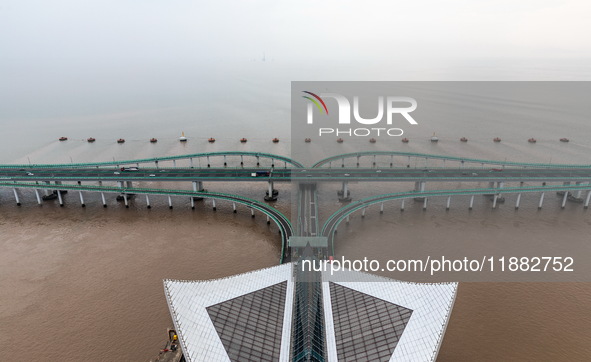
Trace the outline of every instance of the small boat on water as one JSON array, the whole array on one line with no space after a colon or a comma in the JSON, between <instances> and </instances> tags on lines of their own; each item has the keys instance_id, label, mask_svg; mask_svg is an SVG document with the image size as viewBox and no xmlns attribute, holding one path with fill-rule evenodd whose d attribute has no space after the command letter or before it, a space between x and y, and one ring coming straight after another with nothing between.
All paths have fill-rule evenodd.
<instances>
[{"instance_id":1,"label":"small boat on water","mask_svg":"<svg viewBox=\"0 0 591 362\"><path fill-rule=\"evenodd\" d=\"M152 143L156 143L157 141L157 139L155 138L151 138L150 141Z\"/></svg>"},{"instance_id":2,"label":"small boat on water","mask_svg":"<svg viewBox=\"0 0 591 362\"><path fill-rule=\"evenodd\" d=\"M95 142L96 139L92 137L91 137L87 139L87 143L88 142L90 143Z\"/></svg>"},{"instance_id":3,"label":"small boat on water","mask_svg":"<svg viewBox=\"0 0 591 362\"><path fill-rule=\"evenodd\" d=\"M501 138L497 137L496 136L493 140L493 142L497 143L501 142Z\"/></svg>"},{"instance_id":4,"label":"small boat on water","mask_svg":"<svg viewBox=\"0 0 591 362\"><path fill-rule=\"evenodd\" d=\"M242 143L246 143L247 141L247 139L245 138L241 138L240 141Z\"/></svg>"},{"instance_id":5,"label":"small boat on water","mask_svg":"<svg viewBox=\"0 0 591 362\"><path fill-rule=\"evenodd\" d=\"M277 138L273 138L272 142L274 143L278 143L279 141L279 139Z\"/></svg>"},{"instance_id":6,"label":"small boat on water","mask_svg":"<svg viewBox=\"0 0 591 362\"><path fill-rule=\"evenodd\" d=\"M374 138L372 138L368 141L371 143L376 143L376 139Z\"/></svg>"},{"instance_id":7,"label":"small boat on water","mask_svg":"<svg viewBox=\"0 0 591 362\"><path fill-rule=\"evenodd\" d=\"M187 137L185 137L184 132L183 130L181 137L180 135L179 140L181 142L185 142L187 141Z\"/></svg>"},{"instance_id":8,"label":"small boat on water","mask_svg":"<svg viewBox=\"0 0 591 362\"><path fill-rule=\"evenodd\" d=\"M52 200L58 198L57 191L53 191L53 192L47 195L43 195L41 198L43 199L41 200Z\"/></svg>"},{"instance_id":9,"label":"small boat on water","mask_svg":"<svg viewBox=\"0 0 591 362\"><path fill-rule=\"evenodd\" d=\"M569 139L567 138L560 138L560 142L569 142Z\"/></svg>"},{"instance_id":10,"label":"small boat on water","mask_svg":"<svg viewBox=\"0 0 591 362\"><path fill-rule=\"evenodd\" d=\"M335 141L338 143L342 143L345 141L341 138L339 138Z\"/></svg>"},{"instance_id":11,"label":"small boat on water","mask_svg":"<svg viewBox=\"0 0 591 362\"><path fill-rule=\"evenodd\" d=\"M60 136L59 141L65 141L69 139L66 137L61 137Z\"/></svg>"},{"instance_id":12,"label":"small boat on water","mask_svg":"<svg viewBox=\"0 0 591 362\"><path fill-rule=\"evenodd\" d=\"M430 140L430 141L435 143L439 141L438 137L434 134L436 133L434 132Z\"/></svg>"},{"instance_id":13,"label":"small boat on water","mask_svg":"<svg viewBox=\"0 0 591 362\"><path fill-rule=\"evenodd\" d=\"M312 142L311 141L311 139L309 138L305 138L305 142L308 143Z\"/></svg>"},{"instance_id":14,"label":"small boat on water","mask_svg":"<svg viewBox=\"0 0 591 362\"><path fill-rule=\"evenodd\" d=\"M126 140L121 138L117 140L117 143L121 143L119 144L126 142L124 141Z\"/></svg>"},{"instance_id":15,"label":"small boat on water","mask_svg":"<svg viewBox=\"0 0 591 362\"><path fill-rule=\"evenodd\" d=\"M465 137L461 137L460 140L462 142L468 142L468 139Z\"/></svg>"},{"instance_id":16,"label":"small boat on water","mask_svg":"<svg viewBox=\"0 0 591 362\"><path fill-rule=\"evenodd\" d=\"M215 138L211 137L213 138L209 138L208 141L210 143L214 143L216 141Z\"/></svg>"},{"instance_id":17,"label":"small boat on water","mask_svg":"<svg viewBox=\"0 0 591 362\"><path fill-rule=\"evenodd\" d=\"M409 139L407 138L403 138L401 141L404 143L408 143L409 141Z\"/></svg>"},{"instance_id":18,"label":"small boat on water","mask_svg":"<svg viewBox=\"0 0 591 362\"><path fill-rule=\"evenodd\" d=\"M531 143L535 143L538 141L536 139L532 137L533 138L528 139L528 142Z\"/></svg>"}]
</instances>

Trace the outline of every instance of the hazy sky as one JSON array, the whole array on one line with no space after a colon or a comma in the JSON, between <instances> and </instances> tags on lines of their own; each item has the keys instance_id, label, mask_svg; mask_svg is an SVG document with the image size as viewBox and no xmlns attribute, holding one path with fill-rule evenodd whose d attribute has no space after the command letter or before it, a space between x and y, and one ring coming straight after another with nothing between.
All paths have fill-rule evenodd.
<instances>
[{"instance_id":1,"label":"hazy sky","mask_svg":"<svg viewBox=\"0 0 591 362\"><path fill-rule=\"evenodd\" d=\"M0 5L0 49L3 63L22 62L33 63L50 60L66 61L76 64L103 62L111 63L133 61L152 63L171 61L196 62L224 59L245 60L262 57L264 51L270 59L307 61L336 60L343 56L358 58L383 57L387 58L442 57L578 57L591 55L591 3L587 1L512 0L482 1L459 0L387 1L206 1L103 0L99 1L61 0L1 0Z\"/></svg>"},{"instance_id":2,"label":"hazy sky","mask_svg":"<svg viewBox=\"0 0 591 362\"><path fill-rule=\"evenodd\" d=\"M104 100L115 107L124 97L139 97L134 107L141 107L155 99L176 99L192 92L197 83L212 84L245 75L265 54L267 63L275 64L269 79L299 80L414 79L498 78L497 71L505 78L518 77L566 78L562 68L569 68L570 79L589 69L587 58L591 55L591 2L580 0L520 0L474 1L470 0L368 1L276 1L200 1L110 0L92 1L70 0L0 0L0 98L4 101L0 108L0 120L26 113L23 105L31 100L27 111L50 106L57 111L77 97L79 101L89 98ZM551 59L551 64L532 62L528 59ZM148 98L143 96L147 89L151 91Z\"/></svg>"}]
</instances>

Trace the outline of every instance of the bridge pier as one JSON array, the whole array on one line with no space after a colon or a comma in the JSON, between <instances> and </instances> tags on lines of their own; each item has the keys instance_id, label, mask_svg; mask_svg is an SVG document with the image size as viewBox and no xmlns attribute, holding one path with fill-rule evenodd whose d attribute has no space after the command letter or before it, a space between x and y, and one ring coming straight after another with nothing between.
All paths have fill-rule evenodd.
<instances>
[{"instance_id":1,"label":"bridge pier","mask_svg":"<svg viewBox=\"0 0 591 362\"><path fill-rule=\"evenodd\" d=\"M449 210L450 209L451 197L452 196L448 196L447 200L446 209L447 210Z\"/></svg>"},{"instance_id":2,"label":"bridge pier","mask_svg":"<svg viewBox=\"0 0 591 362\"><path fill-rule=\"evenodd\" d=\"M383 214L384 210L384 205L383 201L380 205L380 214Z\"/></svg>"},{"instance_id":3,"label":"bridge pier","mask_svg":"<svg viewBox=\"0 0 591 362\"><path fill-rule=\"evenodd\" d=\"M16 188L13 188L14 194L16 201L17 206L21 206L20 200L18 195L17 190Z\"/></svg>"},{"instance_id":4,"label":"bridge pier","mask_svg":"<svg viewBox=\"0 0 591 362\"><path fill-rule=\"evenodd\" d=\"M84 202L82 191L79 191L79 195L81 204L81 207L85 207L85 203Z\"/></svg>"},{"instance_id":5,"label":"bridge pier","mask_svg":"<svg viewBox=\"0 0 591 362\"><path fill-rule=\"evenodd\" d=\"M268 190L266 191L266 195L264 198L265 201L276 201L277 199L278 191L274 189L274 186L273 181L268 181Z\"/></svg>"},{"instance_id":6,"label":"bridge pier","mask_svg":"<svg viewBox=\"0 0 591 362\"><path fill-rule=\"evenodd\" d=\"M233 209L233 213L237 213L236 204L235 202L232 203Z\"/></svg>"},{"instance_id":7,"label":"bridge pier","mask_svg":"<svg viewBox=\"0 0 591 362\"><path fill-rule=\"evenodd\" d=\"M150 203L149 196L148 194L144 195L146 196L146 200L147 208L150 209L151 207Z\"/></svg>"},{"instance_id":8,"label":"bridge pier","mask_svg":"<svg viewBox=\"0 0 591 362\"><path fill-rule=\"evenodd\" d=\"M520 192L517 196L517 198L515 206L515 210L518 210L519 208L521 196L521 194Z\"/></svg>"},{"instance_id":9,"label":"bridge pier","mask_svg":"<svg viewBox=\"0 0 591 362\"><path fill-rule=\"evenodd\" d=\"M217 210L216 205L216 201L217 200L213 199L212 200L213 211L216 211Z\"/></svg>"},{"instance_id":10,"label":"bridge pier","mask_svg":"<svg viewBox=\"0 0 591 362\"><path fill-rule=\"evenodd\" d=\"M190 161L190 168L194 168L193 159L191 156Z\"/></svg>"},{"instance_id":11,"label":"bridge pier","mask_svg":"<svg viewBox=\"0 0 591 362\"><path fill-rule=\"evenodd\" d=\"M173 159L173 167L177 168L176 167L176 159Z\"/></svg>"},{"instance_id":12,"label":"bridge pier","mask_svg":"<svg viewBox=\"0 0 591 362\"><path fill-rule=\"evenodd\" d=\"M585 200L584 208L587 209L588 209L589 204L591 197L591 190L588 190L587 192L587 196Z\"/></svg>"},{"instance_id":13,"label":"bridge pier","mask_svg":"<svg viewBox=\"0 0 591 362\"><path fill-rule=\"evenodd\" d=\"M425 211L427 208L427 199L425 196L423 203L423 210Z\"/></svg>"},{"instance_id":14,"label":"bridge pier","mask_svg":"<svg viewBox=\"0 0 591 362\"><path fill-rule=\"evenodd\" d=\"M365 215L367 207L364 207L362 210L362 212L361 217L364 218L365 218Z\"/></svg>"},{"instance_id":15,"label":"bridge pier","mask_svg":"<svg viewBox=\"0 0 591 362\"><path fill-rule=\"evenodd\" d=\"M171 196L169 195L168 194L168 199L169 209L173 209L172 200Z\"/></svg>"},{"instance_id":16,"label":"bridge pier","mask_svg":"<svg viewBox=\"0 0 591 362\"><path fill-rule=\"evenodd\" d=\"M582 190L577 190L577 192L575 196L575 198L580 199L582 195ZM576 185L578 186L582 183L580 182L576 182Z\"/></svg>"},{"instance_id":17,"label":"bridge pier","mask_svg":"<svg viewBox=\"0 0 591 362\"><path fill-rule=\"evenodd\" d=\"M542 191L539 202L538 209L539 210L541 209L543 204L544 198L545 193L543 192Z\"/></svg>"},{"instance_id":18,"label":"bridge pier","mask_svg":"<svg viewBox=\"0 0 591 362\"><path fill-rule=\"evenodd\" d=\"M39 190L37 189L33 190L35 191L37 201L40 206L42 204L40 194L39 195Z\"/></svg>"},{"instance_id":19,"label":"bridge pier","mask_svg":"<svg viewBox=\"0 0 591 362\"><path fill-rule=\"evenodd\" d=\"M403 212L405 208L405 199L403 198L401 202L401 206L400 211Z\"/></svg>"},{"instance_id":20,"label":"bridge pier","mask_svg":"<svg viewBox=\"0 0 591 362\"><path fill-rule=\"evenodd\" d=\"M270 218L268 214L266 217L266 220L267 224L270 224Z\"/></svg>"},{"instance_id":21,"label":"bridge pier","mask_svg":"<svg viewBox=\"0 0 591 362\"><path fill-rule=\"evenodd\" d=\"M350 214L347 214L346 220L346 224L349 224L350 220Z\"/></svg>"},{"instance_id":22,"label":"bridge pier","mask_svg":"<svg viewBox=\"0 0 591 362\"><path fill-rule=\"evenodd\" d=\"M351 200L350 193L348 189L348 183L347 181L343 181L342 186L342 190L338 191L337 192L339 202L350 202Z\"/></svg>"},{"instance_id":23,"label":"bridge pier","mask_svg":"<svg viewBox=\"0 0 591 362\"><path fill-rule=\"evenodd\" d=\"M569 192L567 191L565 191L563 197L561 205L561 208L564 209L569 195Z\"/></svg>"},{"instance_id":24,"label":"bridge pier","mask_svg":"<svg viewBox=\"0 0 591 362\"><path fill-rule=\"evenodd\" d=\"M469 210L472 210L473 208L474 199L474 195L471 195L469 206Z\"/></svg>"},{"instance_id":25,"label":"bridge pier","mask_svg":"<svg viewBox=\"0 0 591 362\"><path fill-rule=\"evenodd\" d=\"M192 181L193 191L196 192L204 192L203 184L202 181ZM192 200L197 201L197 200L201 200L204 198L200 197L192 197Z\"/></svg>"},{"instance_id":26,"label":"bridge pier","mask_svg":"<svg viewBox=\"0 0 591 362\"><path fill-rule=\"evenodd\" d=\"M107 205L105 198L104 192L101 192L101 197L103 205L103 207L105 207L106 209Z\"/></svg>"},{"instance_id":27,"label":"bridge pier","mask_svg":"<svg viewBox=\"0 0 591 362\"><path fill-rule=\"evenodd\" d=\"M129 188L133 188L133 184L132 181L126 181L126 187Z\"/></svg>"},{"instance_id":28,"label":"bridge pier","mask_svg":"<svg viewBox=\"0 0 591 362\"><path fill-rule=\"evenodd\" d=\"M224 164L223 164L225 168L227 165L227 159L226 155L223 156L224 160Z\"/></svg>"},{"instance_id":29,"label":"bridge pier","mask_svg":"<svg viewBox=\"0 0 591 362\"><path fill-rule=\"evenodd\" d=\"M209 156L210 155L206 156L207 162L207 167L210 168L210 160Z\"/></svg>"},{"instance_id":30,"label":"bridge pier","mask_svg":"<svg viewBox=\"0 0 591 362\"><path fill-rule=\"evenodd\" d=\"M44 194L45 196L49 196L50 194L50 189L44 189ZM46 186L47 185L50 185L50 181L45 181Z\"/></svg>"},{"instance_id":31,"label":"bridge pier","mask_svg":"<svg viewBox=\"0 0 591 362\"><path fill-rule=\"evenodd\" d=\"M57 190L58 202L59 200L60 207L63 207L63 200L62 195L60 190Z\"/></svg>"},{"instance_id":32,"label":"bridge pier","mask_svg":"<svg viewBox=\"0 0 591 362\"><path fill-rule=\"evenodd\" d=\"M254 210L251 206L250 211L251 209L251 217L254 218L255 216Z\"/></svg>"},{"instance_id":33,"label":"bridge pier","mask_svg":"<svg viewBox=\"0 0 591 362\"><path fill-rule=\"evenodd\" d=\"M127 194L123 194L125 207L128 208L129 208L128 198Z\"/></svg>"},{"instance_id":34,"label":"bridge pier","mask_svg":"<svg viewBox=\"0 0 591 362\"><path fill-rule=\"evenodd\" d=\"M195 209L195 202L194 197L190 197L191 209Z\"/></svg>"}]
</instances>

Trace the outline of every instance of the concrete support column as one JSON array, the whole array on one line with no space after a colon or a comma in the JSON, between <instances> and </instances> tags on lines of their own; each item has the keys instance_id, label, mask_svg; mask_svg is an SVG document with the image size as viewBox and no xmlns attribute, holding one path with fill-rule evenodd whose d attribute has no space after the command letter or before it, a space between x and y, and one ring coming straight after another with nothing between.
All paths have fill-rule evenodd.
<instances>
[{"instance_id":1,"label":"concrete support column","mask_svg":"<svg viewBox=\"0 0 591 362\"><path fill-rule=\"evenodd\" d=\"M228 166L227 165L227 156L225 155L223 156L224 160L224 167Z\"/></svg>"},{"instance_id":2,"label":"concrete support column","mask_svg":"<svg viewBox=\"0 0 591 362\"><path fill-rule=\"evenodd\" d=\"M254 218L255 216L254 210L255 209L251 208L251 217Z\"/></svg>"},{"instance_id":3,"label":"concrete support column","mask_svg":"<svg viewBox=\"0 0 591 362\"><path fill-rule=\"evenodd\" d=\"M236 204L235 202L232 203L233 207L233 213L237 213Z\"/></svg>"},{"instance_id":4,"label":"concrete support column","mask_svg":"<svg viewBox=\"0 0 591 362\"><path fill-rule=\"evenodd\" d=\"M41 199L39 192L39 190L37 189L34 190L35 192L38 204L40 205L42 204Z\"/></svg>"},{"instance_id":5,"label":"concrete support column","mask_svg":"<svg viewBox=\"0 0 591 362\"><path fill-rule=\"evenodd\" d=\"M106 201L105 198L104 192L101 192L101 197L103 205L103 207L107 207Z\"/></svg>"},{"instance_id":6,"label":"concrete support column","mask_svg":"<svg viewBox=\"0 0 591 362\"><path fill-rule=\"evenodd\" d=\"M123 195L124 199L125 207L128 208L129 208L128 198L127 194L125 194Z\"/></svg>"},{"instance_id":7,"label":"concrete support column","mask_svg":"<svg viewBox=\"0 0 591 362\"><path fill-rule=\"evenodd\" d=\"M582 190L577 190L576 194L575 195L576 198L581 198L582 194ZM580 182L576 182L576 185L578 186L582 183Z\"/></svg>"},{"instance_id":8,"label":"concrete support column","mask_svg":"<svg viewBox=\"0 0 591 362\"><path fill-rule=\"evenodd\" d=\"M543 191L540 197L538 208L539 209L543 208L542 207L545 193Z\"/></svg>"},{"instance_id":9,"label":"concrete support column","mask_svg":"<svg viewBox=\"0 0 591 362\"><path fill-rule=\"evenodd\" d=\"M515 203L515 208L516 210L519 209L520 201L521 197L521 193L520 192L517 196L516 205Z\"/></svg>"},{"instance_id":10,"label":"concrete support column","mask_svg":"<svg viewBox=\"0 0 591 362\"><path fill-rule=\"evenodd\" d=\"M147 208L150 209L151 207L150 203L149 196L148 194L144 195L146 196L146 200Z\"/></svg>"},{"instance_id":11,"label":"concrete support column","mask_svg":"<svg viewBox=\"0 0 591 362\"><path fill-rule=\"evenodd\" d=\"M80 200L82 208L83 207L85 207L85 205L83 197L82 191L79 191Z\"/></svg>"},{"instance_id":12,"label":"concrete support column","mask_svg":"<svg viewBox=\"0 0 591 362\"><path fill-rule=\"evenodd\" d=\"M347 225L350 221L350 214L347 214L346 221Z\"/></svg>"},{"instance_id":13,"label":"concrete support column","mask_svg":"<svg viewBox=\"0 0 591 362\"><path fill-rule=\"evenodd\" d=\"M126 181L126 187L129 188L133 188L133 184L132 181Z\"/></svg>"},{"instance_id":14,"label":"concrete support column","mask_svg":"<svg viewBox=\"0 0 591 362\"><path fill-rule=\"evenodd\" d=\"M270 218L268 214L266 217L266 220L267 224L270 224Z\"/></svg>"},{"instance_id":15,"label":"concrete support column","mask_svg":"<svg viewBox=\"0 0 591 362\"><path fill-rule=\"evenodd\" d=\"M586 209L588 208L591 197L591 190L587 190L587 195L585 201L584 208Z\"/></svg>"},{"instance_id":16,"label":"concrete support column","mask_svg":"<svg viewBox=\"0 0 591 362\"><path fill-rule=\"evenodd\" d=\"M195 201L193 197L190 197L191 209L195 209Z\"/></svg>"},{"instance_id":17,"label":"concrete support column","mask_svg":"<svg viewBox=\"0 0 591 362\"><path fill-rule=\"evenodd\" d=\"M474 195L472 195L470 199L469 208L469 210L472 210L473 208L474 199Z\"/></svg>"},{"instance_id":18,"label":"concrete support column","mask_svg":"<svg viewBox=\"0 0 591 362\"><path fill-rule=\"evenodd\" d=\"M365 216L366 211L367 207L365 207L362 209L362 213L361 217L364 218Z\"/></svg>"},{"instance_id":19,"label":"concrete support column","mask_svg":"<svg viewBox=\"0 0 591 362\"><path fill-rule=\"evenodd\" d=\"M58 202L59 200L60 207L63 207L63 200L62 195L60 190L57 190Z\"/></svg>"},{"instance_id":20,"label":"concrete support column","mask_svg":"<svg viewBox=\"0 0 591 362\"><path fill-rule=\"evenodd\" d=\"M447 200L446 209L447 210L449 210L450 209L451 197L452 196L448 196Z\"/></svg>"},{"instance_id":21,"label":"concrete support column","mask_svg":"<svg viewBox=\"0 0 591 362\"><path fill-rule=\"evenodd\" d=\"M564 209L568 198L569 192L567 191L565 191L563 197L561 205L561 209L562 208Z\"/></svg>"},{"instance_id":22,"label":"concrete support column","mask_svg":"<svg viewBox=\"0 0 591 362\"><path fill-rule=\"evenodd\" d=\"M168 195L168 199L169 209L172 209L173 207L172 203L172 199L170 195Z\"/></svg>"},{"instance_id":23,"label":"concrete support column","mask_svg":"<svg viewBox=\"0 0 591 362\"><path fill-rule=\"evenodd\" d=\"M383 214L384 209L384 205L383 201L380 205L380 214Z\"/></svg>"},{"instance_id":24,"label":"concrete support column","mask_svg":"<svg viewBox=\"0 0 591 362\"><path fill-rule=\"evenodd\" d=\"M176 167L176 159L173 159L173 167L177 168Z\"/></svg>"},{"instance_id":25,"label":"concrete support column","mask_svg":"<svg viewBox=\"0 0 591 362\"><path fill-rule=\"evenodd\" d=\"M213 199L212 200L213 211L216 211L217 210L216 205L216 201L217 200Z\"/></svg>"},{"instance_id":26,"label":"concrete support column","mask_svg":"<svg viewBox=\"0 0 591 362\"><path fill-rule=\"evenodd\" d=\"M264 198L265 201L276 201L277 199L278 191L274 189L274 185L273 181L268 181L268 189Z\"/></svg>"},{"instance_id":27,"label":"concrete support column","mask_svg":"<svg viewBox=\"0 0 591 362\"><path fill-rule=\"evenodd\" d=\"M190 167L193 168L194 168L193 159L194 158L190 158Z\"/></svg>"},{"instance_id":28,"label":"concrete support column","mask_svg":"<svg viewBox=\"0 0 591 362\"><path fill-rule=\"evenodd\" d=\"M427 199L425 196L423 204L423 210L426 210L427 208Z\"/></svg>"},{"instance_id":29,"label":"concrete support column","mask_svg":"<svg viewBox=\"0 0 591 362\"><path fill-rule=\"evenodd\" d=\"M495 209L496 207L498 196L498 194L494 194L493 199L493 203L492 208Z\"/></svg>"},{"instance_id":30,"label":"concrete support column","mask_svg":"<svg viewBox=\"0 0 591 362\"><path fill-rule=\"evenodd\" d=\"M401 205L401 209L399 210L404 211L405 205L405 199L402 199Z\"/></svg>"},{"instance_id":31,"label":"concrete support column","mask_svg":"<svg viewBox=\"0 0 591 362\"><path fill-rule=\"evenodd\" d=\"M21 205L20 200L18 195L17 190L16 188L13 188L14 194L16 201L17 206L20 206Z\"/></svg>"}]
</instances>

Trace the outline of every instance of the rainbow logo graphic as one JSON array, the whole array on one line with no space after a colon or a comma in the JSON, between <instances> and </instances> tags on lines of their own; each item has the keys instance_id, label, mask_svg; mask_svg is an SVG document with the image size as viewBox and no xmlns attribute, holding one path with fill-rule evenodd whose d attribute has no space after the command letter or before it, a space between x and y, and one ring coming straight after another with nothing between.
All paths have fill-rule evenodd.
<instances>
[{"instance_id":1,"label":"rainbow logo graphic","mask_svg":"<svg viewBox=\"0 0 591 362\"><path fill-rule=\"evenodd\" d=\"M328 115L328 111L327 107L325 103L321 97L311 92L307 91L302 92L310 95L313 97L305 96L306 95L302 96L304 98L309 100L315 104L321 113L324 109L325 114Z\"/></svg>"}]
</instances>

